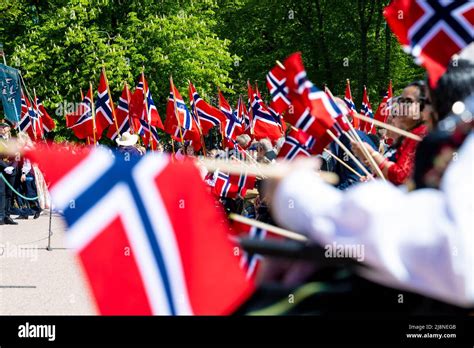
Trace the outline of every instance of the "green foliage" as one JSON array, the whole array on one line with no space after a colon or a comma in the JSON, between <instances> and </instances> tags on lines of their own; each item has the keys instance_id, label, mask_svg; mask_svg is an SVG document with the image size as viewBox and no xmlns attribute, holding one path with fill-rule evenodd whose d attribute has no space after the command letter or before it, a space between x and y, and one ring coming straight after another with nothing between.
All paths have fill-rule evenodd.
<instances>
[{"instance_id":1,"label":"green foliage","mask_svg":"<svg viewBox=\"0 0 474 348\"><path fill-rule=\"evenodd\" d=\"M95 89L98 83L101 66L105 65L114 100L118 99L125 81L133 86L143 67L160 114L164 117L169 88L169 77L173 75L174 84L180 89L182 96L187 99L188 78L192 81L204 97L216 93L216 85L228 92L231 81L229 75L234 59L229 51L229 40L218 38L215 32L216 1L205 1L180 3L175 1L78 0L68 1L54 0L42 6L40 1L12 1L10 6L1 2L2 16L9 22L1 31L0 42L5 42L5 51L10 53L8 60L11 65L20 69L29 88L36 87L37 94L45 99L44 104L60 123L56 136L68 136L72 134L65 128L64 113L72 110L68 102L80 102L80 88L85 92L91 81ZM19 21L22 27L16 26Z\"/></svg>"},{"instance_id":2,"label":"green foliage","mask_svg":"<svg viewBox=\"0 0 474 348\"><path fill-rule=\"evenodd\" d=\"M285 1L267 0L222 0L220 7L220 35L232 39L231 51L242 58L239 65L231 74L235 84L244 88L246 79L257 80L263 85L267 71L275 65L275 60L283 61L292 52L301 51L310 79L321 88L326 83L335 95L344 95L346 79L350 79L353 95L356 105L360 105L363 85L367 85L374 109L386 90L390 79L393 80L395 92L399 92L408 82L423 77L423 70L414 64L412 59L402 51L394 36L387 29L381 12L390 0L289 0ZM365 49L363 43L364 39L366 43Z\"/></svg>"},{"instance_id":3,"label":"green foliage","mask_svg":"<svg viewBox=\"0 0 474 348\"><path fill-rule=\"evenodd\" d=\"M164 117L170 74L183 96L187 100L187 80L191 80L204 98L215 101L217 86L227 94L246 94L246 80L257 81L265 97L265 74L274 66L277 59L282 61L292 52L301 51L311 80L320 88L326 83L335 95L344 95L345 79L350 78L355 104L360 105L362 86L367 85L374 110L387 87L389 79L393 80L395 92L399 92L408 82L423 77L423 71L402 51L395 38L387 29L381 12L390 0L286 0L93 0L0 0L0 42L3 42L9 64L20 69L29 88L35 87L37 94L43 98L46 107L59 122L56 138L71 138L70 130L65 129L64 114L69 102L80 102L80 89L86 92L90 81L96 89L103 60L115 102L119 96L125 81L133 87L143 67L160 114Z\"/></svg>"}]
</instances>

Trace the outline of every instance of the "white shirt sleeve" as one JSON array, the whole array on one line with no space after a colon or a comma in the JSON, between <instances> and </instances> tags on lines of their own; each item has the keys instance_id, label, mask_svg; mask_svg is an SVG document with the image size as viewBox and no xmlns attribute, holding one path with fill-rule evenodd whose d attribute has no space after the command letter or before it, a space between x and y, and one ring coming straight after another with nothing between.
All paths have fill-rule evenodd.
<instances>
[{"instance_id":1,"label":"white shirt sleeve","mask_svg":"<svg viewBox=\"0 0 474 348\"><path fill-rule=\"evenodd\" d=\"M323 246L334 244L359 246L363 253L363 259L370 267L360 270L362 275L374 281L391 287L409 290L450 303L466 307L474 306L474 248L473 209L474 191L473 187L474 169L474 138L472 134L466 141L458 155L458 159L451 164L443 179L442 190L425 189L407 193L390 184L377 181L358 185L344 192L338 190L322 182L315 173L308 171L296 171L284 179L277 188L273 201L273 215L277 222L287 228L306 234Z\"/></svg>"},{"instance_id":2,"label":"white shirt sleeve","mask_svg":"<svg viewBox=\"0 0 474 348\"><path fill-rule=\"evenodd\" d=\"M31 162L29 160L25 159L24 158L24 162L22 168L22 174L27 174L31 171L32 167L31 166Z\"/></svg>"}]
</instances>

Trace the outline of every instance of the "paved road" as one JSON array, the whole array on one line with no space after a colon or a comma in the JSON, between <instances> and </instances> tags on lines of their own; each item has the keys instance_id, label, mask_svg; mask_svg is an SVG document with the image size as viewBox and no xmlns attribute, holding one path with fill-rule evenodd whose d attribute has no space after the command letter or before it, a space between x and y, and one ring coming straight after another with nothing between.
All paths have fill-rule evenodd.
<instances>
[{"instance_id":1,"label":"paved road","mask_svg":"<svg viewBox=\"0 0 474 348\"><path fill-rule=\"evenodd\" d=\"M65 227L61 217L53 214L52 227L53 233L51 243L52 251L46 250L48 243L49 212L46 211L38 220L19 220L19 226L0 226L0 315L80 315L95 314L95 308L93 304L79 264L72 250L66 249L64 237Z\"/></svg>"}]
</instances>

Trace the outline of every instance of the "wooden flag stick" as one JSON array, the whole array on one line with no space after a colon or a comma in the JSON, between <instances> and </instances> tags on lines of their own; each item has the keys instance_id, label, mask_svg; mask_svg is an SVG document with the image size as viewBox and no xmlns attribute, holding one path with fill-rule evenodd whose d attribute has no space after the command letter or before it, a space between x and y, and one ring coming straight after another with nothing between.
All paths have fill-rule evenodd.
<instances>
[{"instance_id":1,"label":"wooden flag stick","mask_svg":"<svg viewBox=\"0 0 474 348\"><path fill-rule=\"evenodd\" d=\"M136 132L134 123L130 115L130 105L131 99L130 92L129 90L127 81L124 82L124 87L126 88L127 96L128 113L128 117L131 129L134 134Z\"/></svg>"},{"instance_id":2,"label":"wooden flag stick","mask_svg":"<svg viewBox=\"0 0 474 348\"><path fill-rule=\"evenodd\" d=\"M323 150L327 153L337 161L345 167L350 171L356 175L360 178L364 177L361 175L351 167L345 163L345 162L335 155L330 151L326 149Z\"/></svg>"},{"instance_id":3,"label":"wooden flag stick","mask_svg":"<svg viewBox=\"0 0 474 348\"><path fill-rule=\"evenodd\" d=\"M270 165L264 165L256 166L248 165L245 169L248 175L270 178L283 178L292 168L291 163L281 162ZM199 161L207 170L211 172L219 170L232 174L240 175L244 169L243 169L241 164L228 161L201 157ZM322 171L315 171L321 178L321 179L330 184L337 184L339 180L338 176L334 173Z\"/></svg>"},{"instance_id":4,"label":"wooden flag stick","mask_svg":"<svg viewBox=\"0 0 474 348\"><path fill-rule=\"evenodd\" d=\"M96 126L95 113L95 107L93 95L92 84L90 81L91 100L91 104L93 127L93 132L94 146L97 146Z\"/></svg>"},{"instance_id":5,"label":"wooden flag stick","mask_svg":"<svg viewBox=\"0 0 474 348\"><path fill-rule=\"evenodd\" d=\"M361 147L365 157L368 159L372 166L375 170L376 171L378 176L384 181L386 181L385 177L383 174L381 169L380 169L371 153L367 150L361 139L359 135L352 125L352 124L348 123L352 133L359 143Z\"/></svg>"},{"instance_id":6,"label":"wooden flag stick","mask_svg":"<svg viewBox=\"0 0 474 348\"><path fill-rule=\"evenodd\" d=\"M259 221L252 219L247 218L243 216L236 214L233 213L229 214L229 218L235 221L243 223L263 229L275 234L294 240L299 241L308 241L307 237L299 233L294 232L272 225Z\"/></svg>"},{"instance_id":7,"label":"wooden flag stick","mask_svg":"<svg viewBox=\"0 0 474 348\"><path fill-rule=\"evenodd\" d=\"M326 131L330 136L346 153L356 164L368 177L373 179L373 177L357 158L353 155L351 151L347 149L347 147L329 130Z\"/></svg>"},{"instance_id":8,"label":"wooden flag stick","mask_svg":"<svg viewBox=\"0 0 474 348\"><path fill-rule=\"evenodd\" d=\"M373 157L366 148L363 143L359 135L355 129L353 128L352 124L349 123L350 130L351 130L353 135L357 140L358 144L359 143L363 153L366 158L371 164L374 168L377 173L377 174L383 181L387 181L386 180L381 170L375 161Z\"/></svg>"},{"instance_id":9,"label":"wooden flag stick","mask_svg":"<svg viewBox=\"0 0 474 348\"><path fill-rule=\"evenodd\" d=\"M354 112L353 117L360 119L386 129L411 139L418 141L422 141L422 138L412 133L396 127L380 121L364 116Z\"/></svg>"}]
</instances>

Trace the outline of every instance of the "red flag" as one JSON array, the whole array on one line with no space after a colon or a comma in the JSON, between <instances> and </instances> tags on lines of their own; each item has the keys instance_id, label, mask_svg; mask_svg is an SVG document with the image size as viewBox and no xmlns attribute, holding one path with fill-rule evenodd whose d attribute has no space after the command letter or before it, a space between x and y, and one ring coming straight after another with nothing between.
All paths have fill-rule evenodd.
<instances>
[{"instance_id":1,"label":"red flag","mask_svg":"<svg viewBox=\"0 0 474 348\"><path fill-rule=\"evenodd\" d=\"M352 115L357 112L351 93L350 82L348 78L347 80L345 94L345 96L344 100L348 109L349 113L349 114L352 118L352 124L355 129L360 129L360 120Z\"/></svg>"},{"instance_id":2,"label":"red flag","mask_svg":"<svg viewBox=\"0 0 474 348\"><path fill-rule=\"evenodd\" d=\"M107 133L107 137L112 140L114 140L123 133L126 132L135 133L133 132L140 127L133 127L130 121L129 112L130 94L127 83L125 83L117 106L115 109L115 112L117 120L118 130L114 123L110 126ZM134 120L139 121L138 118Z\"/></svg>"},{"instance_id":3,"label":"red flag","mask_svg":"<svg viewBox=\"0 0 474 348\"><path fill-rule=\"evenodd\" d=\"M79 258L100 314L107 315L223 315L232 313L254 291L254 283L248 281L232 251L235 246L228 238L229 229L223 209L215 206L213 197L208 193L197 169L191 161L173 162L167 157L149 153L138 161L127 161L121 156L115 156L100 147L75 153L54 145L49 151L46 147L37 148L26 155L33 161L38 164L48 181L51 194L57 208L62 210L68 227L67 234L69 245ZM71 201L77 202L71 209Z\"/></svg>"},{"instance_id":4,"label":"red flag","mask_svg":"<svg viewBox=\"0 0 474 348\"><path fill-rule=\"evenodd\" d=\"M256 177L248 175L243 172L239 175L233 174L228 174L218 170L216 170L214 174L214 184L212 192L217 196L223 198L230 198L234 199L240 197L245 197L247 190L255 188Z\"/></svg>"},{"instance_id":5,"label":"red flag","mask_svg":"<svg viewBox=\"0 0 474 348\"><path fill-rule=\"evenodd\" d=\"M44 132L48 133L54 130L56 126L54 119L50 116L44 107L41 100L37 97L36 96L36 101L37 109L40 114Z\"/></svg>"},{"instance_id":6,"label":"red flag","mask_svg":"<svg viewBox=\"0 0 474 348\"><path fill-rule=\"evenodd\" d=\"M100 80L98 88L98 93L97 98L95 102L95 119L96 131L98 135L102 135L103 131L110 125L114 124L113 114L112 110L112 101L109 96L109 88L107 79L105 73L105 69L102 69L100 76Z\"/></svg>"},{"instance_id":7,"label":"red flag","mask_svg":"<svg viewBox=\"0 0 474 348\"><path fill-rule=\"evenodd\" d=\"M421 0L394 0L384 9L384 15L390 27L404 48L414 56L417 62L424 66L428 72L431 86L435 87L439 79L445 72L452 56L474 41L473 29L474 25L474 2L470 0L447 1Z\"/></svg>"},{"instance_id":8,"label":"red flag","mask_svg":"<svg viewBox=\"0 0 474 348\"><path fill-rule=\"evenodd\" d=\"M348 112L346 108L342 106L337 104L335 99L332 93L329 88L325 85L325 92L327 95L334 109L338 109L340 112L336 115L335 120L337 124L337 125L341 130L343 132L347 132L351 129L346 121L345 115L346 117L348 113Z\"/></svg>"},{"instance_id":9,"label":"red flag","mask_svg":"<svg viewBox=\"0 0 474 348\"><path fill-rule=\"evenodd\" d=\"M275 144L277 140L283 136L282 126L280 122L279 115L270 111L263 101L258 95L256 91L254 93L251 88L249 86L250 101L251 104L252 124L253 135L255 139L259 140L264 138L268 138ZM252 91L253 95L251 93Z\"/></svg>"},{"instance_id":10,"label":"red flag","mask_svg":"<svg viewBox=\"0 0 474 348\"><path fill-rule=\"evenodd\" d=\"M94 138L94 123L92 115L92 105L93 95L92 86L90 86L87 94L82 101L78 108L74 113L66 115L66 122L68 126L74 133L77 138L82 139L86 139L87 137ZM96 140L100 140L100 134L96 132Z\"/></svg>"},{"instance_id":11,"label":"red flag","mask_svg":"<svg viewBox=\"0 0 474 348\"><path fill-rule=\"evenodd\" d=\"M180 142L183 140L191 140L194 150L197 151L201 148L201 141L198 126L191 113L188 109L179 91L174 85L173 81L170 77L170 95L167 104L165 126L165 131L172 136L174 140Z\"/></svg>"},{"instance_id":12,"label":"red flag","mask_svg":"<svg viewBox=\"0 0 474 348\"><path fill-rule=\"evenodd\" d=\"M140 81L133 94L130 101L130 117L141 119L145 121L150 125L160 129L164 129L162 121L157 109L155 105L147 82L145 78L144 73L142 73Z\"/></svg>"},{"instance_id":13,"label":"red flag","mask_svg":"<svg viewBox=\"0 0 474 348\"><path fill-rule=\"evenodd\" d=\"M207 103L200 97L195 88L191 82L189 82L189 98L191 105L192 111L196 116L199 120L203 135L207 135L209 131L212 127L220 125L221 123L225 121L225 115L221 111Z\"/></svg>"},{"instance_id":14,"label":"red flag","mask_svg":"<svg viewBox=\"0 0 474 348\"><path fill-rule=\"evenodd\" d=\"M384 96L382 101L379 105L375 114L374 119L383 122L386 122L389 115L389 111L388 107L390 106L392 99L393 95L392 86L392 82L390 79L389 85L387 91ZM375 126L372 126L371 133ZM372 132L375 134L375 131Z\"/></svg>"},{"instance_id":15,"label":"red flag","mask_svg":"<svg viewBox=\"0 0 474 348\"><path fill-rule=\"evenodd\" d=\"M31 115L32 115L31 119L33 127L34 137L35 140L44 139L43 124L40 111L38 106L36 102L36 97L33 102L32 109L33 109Z\"/></svg>"},{"instance_id":16,"label":"red flag","mask_svg":"<svg viewBox=\"0 0 474 348\"><path fill-rule=\"evenodd\" d=\"M366 86L364 86L363 98L362 103L361 114L372 119L374 118L374 117L371 105L369 100ZM360 128L361 130L365 132L369 132L372 124L370 122L362 121L361 119Z\"/></svg>"},{"instance_id":17,"label":"red flag","mask_svg":"<svg viewBox=\"0 0 474 348\"><path fill-rule=\"evenodd\" d=\"M293 123L290 118L284 117L288 122L312 135L316 137L334 125L334 120L340 111L333 106L325 92L318 89L307 77L307 76L300 53L298 52L291 55L285 60L284 64L287 74L287 83L289 90L289 94L294 110L291 110L287 115L292 115ZM316 130L315 127L321 128Z\"/></svg>"},{"instance_id":18,"label":"red flag","mask_svg":"<svg viewBox=\"0 0 474 348\"><path fill-rule=\"evenodd\" d=\"M286 111L291 102L289 99L289 92L288 87L286 83L286 72L284 68L281 64L277 64L267 75L266 80L267 86L270 94L271 100L270 106L279 114L281 114Z\"/></svg>"},{"instance_id":19,"label":"red flag","mask_svg":"<svg viewBox=\"0 0 474 348\"><path fill-rule=\"evenodd\" d=\"M234 112L230 105L223 95L219 89L218 93L219 107L220 111L224 114L226 118L225 122L221 123L221 131L225 138L226 138L230 141L235 139L238 135L243 134L243 129L242 125L237 118L237 116Z\"/></svg>"},{"instance_id":20,"label":"red flag","mask_svg":"<svg viewBox=\"0 0 474 348\"><path fill-rule=\"evenodd\" d=\"M294 127L292 127L286 136L285 141L279 152L278 157L287 160L292 160L295 158L300 156L305 157L309 157L311 156L310 152L315 142L315 138L303 131Z\"/></svg>"}]
</instances>

